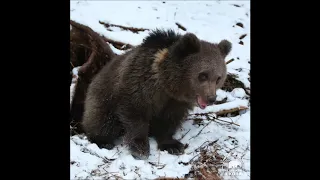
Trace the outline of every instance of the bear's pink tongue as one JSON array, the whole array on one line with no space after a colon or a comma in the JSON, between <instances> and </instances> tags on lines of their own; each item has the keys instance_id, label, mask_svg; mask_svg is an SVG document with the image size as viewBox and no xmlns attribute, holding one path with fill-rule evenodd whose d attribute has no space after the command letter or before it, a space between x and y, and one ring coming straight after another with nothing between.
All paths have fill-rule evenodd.
<instances>
[{"instance_id":1,"label":"bear's pink tongue","mask_svg":"<svg viewBox=\"0 0 320 180\"><path fill-rule=\"evenodd\" d=\"M197 97L197 102L199 106L201 109L205 109L207 105L207 103L204 99L203 101L203 98L200 96Z\"/></svg>"}]
</instances>

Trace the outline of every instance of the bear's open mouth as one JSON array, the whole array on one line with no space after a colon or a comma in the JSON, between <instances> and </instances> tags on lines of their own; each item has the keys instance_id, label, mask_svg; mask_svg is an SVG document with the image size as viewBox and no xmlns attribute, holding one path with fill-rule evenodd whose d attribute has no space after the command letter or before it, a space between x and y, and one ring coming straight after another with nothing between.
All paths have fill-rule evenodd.
<instances>
[{"instance_id":1,"label":"bear's open mouth","mask_svg":"<svg viewBox=\"0 0 320 180\"><path fill-rule=\"evenodd\" d=\"M198 105L201 109L205 109L207 105L206 99L205 101L200 95L197 95L197 101Z\"/></svg>"}]
</instances>

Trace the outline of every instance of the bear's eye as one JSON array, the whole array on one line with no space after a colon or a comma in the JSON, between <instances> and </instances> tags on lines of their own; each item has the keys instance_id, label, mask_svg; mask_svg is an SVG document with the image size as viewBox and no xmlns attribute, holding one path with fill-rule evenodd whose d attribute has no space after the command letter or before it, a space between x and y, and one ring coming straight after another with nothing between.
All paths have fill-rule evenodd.
<instances>
[{"instance_id":1,"label":"bear's eye","mask_svg":"<svg viewBox=\"0 0 320 180\"><path fill-rule=\"evenodd\" d=\"M207 80L208 78L208 74L206 73L200 73L198 77L199 81L202 82Z\"/></svg>"},{"instance_id":2,"label":"bear's eye","mask_svg":"<svg viewBox=\"0 0 320 180\"><path fill-rule=\"evenodd\" d=\"M217 80L216 84L217 83L218 85L219 81L220 83L221 77L218 77Z\"/></svg>"}]
</instances>

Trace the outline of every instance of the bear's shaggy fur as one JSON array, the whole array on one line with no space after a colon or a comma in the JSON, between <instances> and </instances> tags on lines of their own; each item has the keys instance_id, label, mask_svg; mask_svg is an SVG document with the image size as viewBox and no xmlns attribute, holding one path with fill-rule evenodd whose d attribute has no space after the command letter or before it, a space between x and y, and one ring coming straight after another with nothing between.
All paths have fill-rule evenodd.
<instances>
[{"instance_id":1,"label":"bear's shaggy fur","mask_svg":"<svg viewBox=\"0 0 320 180\"><path fill-rule=\"evenodd\" d=\"M89 87L85 103L84 113L82 125L90 141L94 142L100 147L104 147L109 149L114 147L114 140L124 133L124 141L128 146L134 158L139 159L147 159L149 155L149 143L148 136L154 137L158 144L159 150L166 150L172 154L180 154L184 152L184 145L180 142L172 137L181 123L192 108L196 105L203 109L208 105L212 105L216 97L216 90L222 86L226 78L226 71L225 58L231 50L231 42L224 40L217 44L207 42L199 39L192 33L187 33L184 35L177 34L171 30L166 31L157 29L153 31L146 37L141 45L137 46L130 51L120 56L116 57L99 72L93 80Z\"/></svg>"}]
</instances>

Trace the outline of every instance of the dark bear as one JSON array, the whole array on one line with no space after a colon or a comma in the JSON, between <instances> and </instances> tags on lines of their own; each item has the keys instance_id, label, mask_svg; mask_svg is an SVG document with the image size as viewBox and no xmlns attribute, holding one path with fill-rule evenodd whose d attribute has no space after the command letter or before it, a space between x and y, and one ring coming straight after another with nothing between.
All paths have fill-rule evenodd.
<instances>
[{"instance_id":1,"label":"dark bear","mask_svg":"<svg viewBox=\"0 0 320 180\"><path fill-rule=\"evenodd\" d=\"M143 41L141 45L135 47L131 50L120 56L116 57L98 73L89 86L86 99L85 104L82 126L89 140L100 147L104 147L110 149L114 147L114 140L123 135L125 144L128 145L132 155L135 159L147 159L149 155L149 143L148 136L154 137L158 144L159 150L166 150L171 154L180 154L184 152L184 145L173 137L176 131L187 115L189 110L191 110L197 105L203 109L208 105L213 105L216 99L216 90L221 88L226 78L226 69L225 58L231 50L232 45L229 41L223 40L217 44L207 42L199 39L192 33L187 33L184 35L178 34L171 30L164 30L156 29L149 34Z\"/></svg>"}]
</instances>

